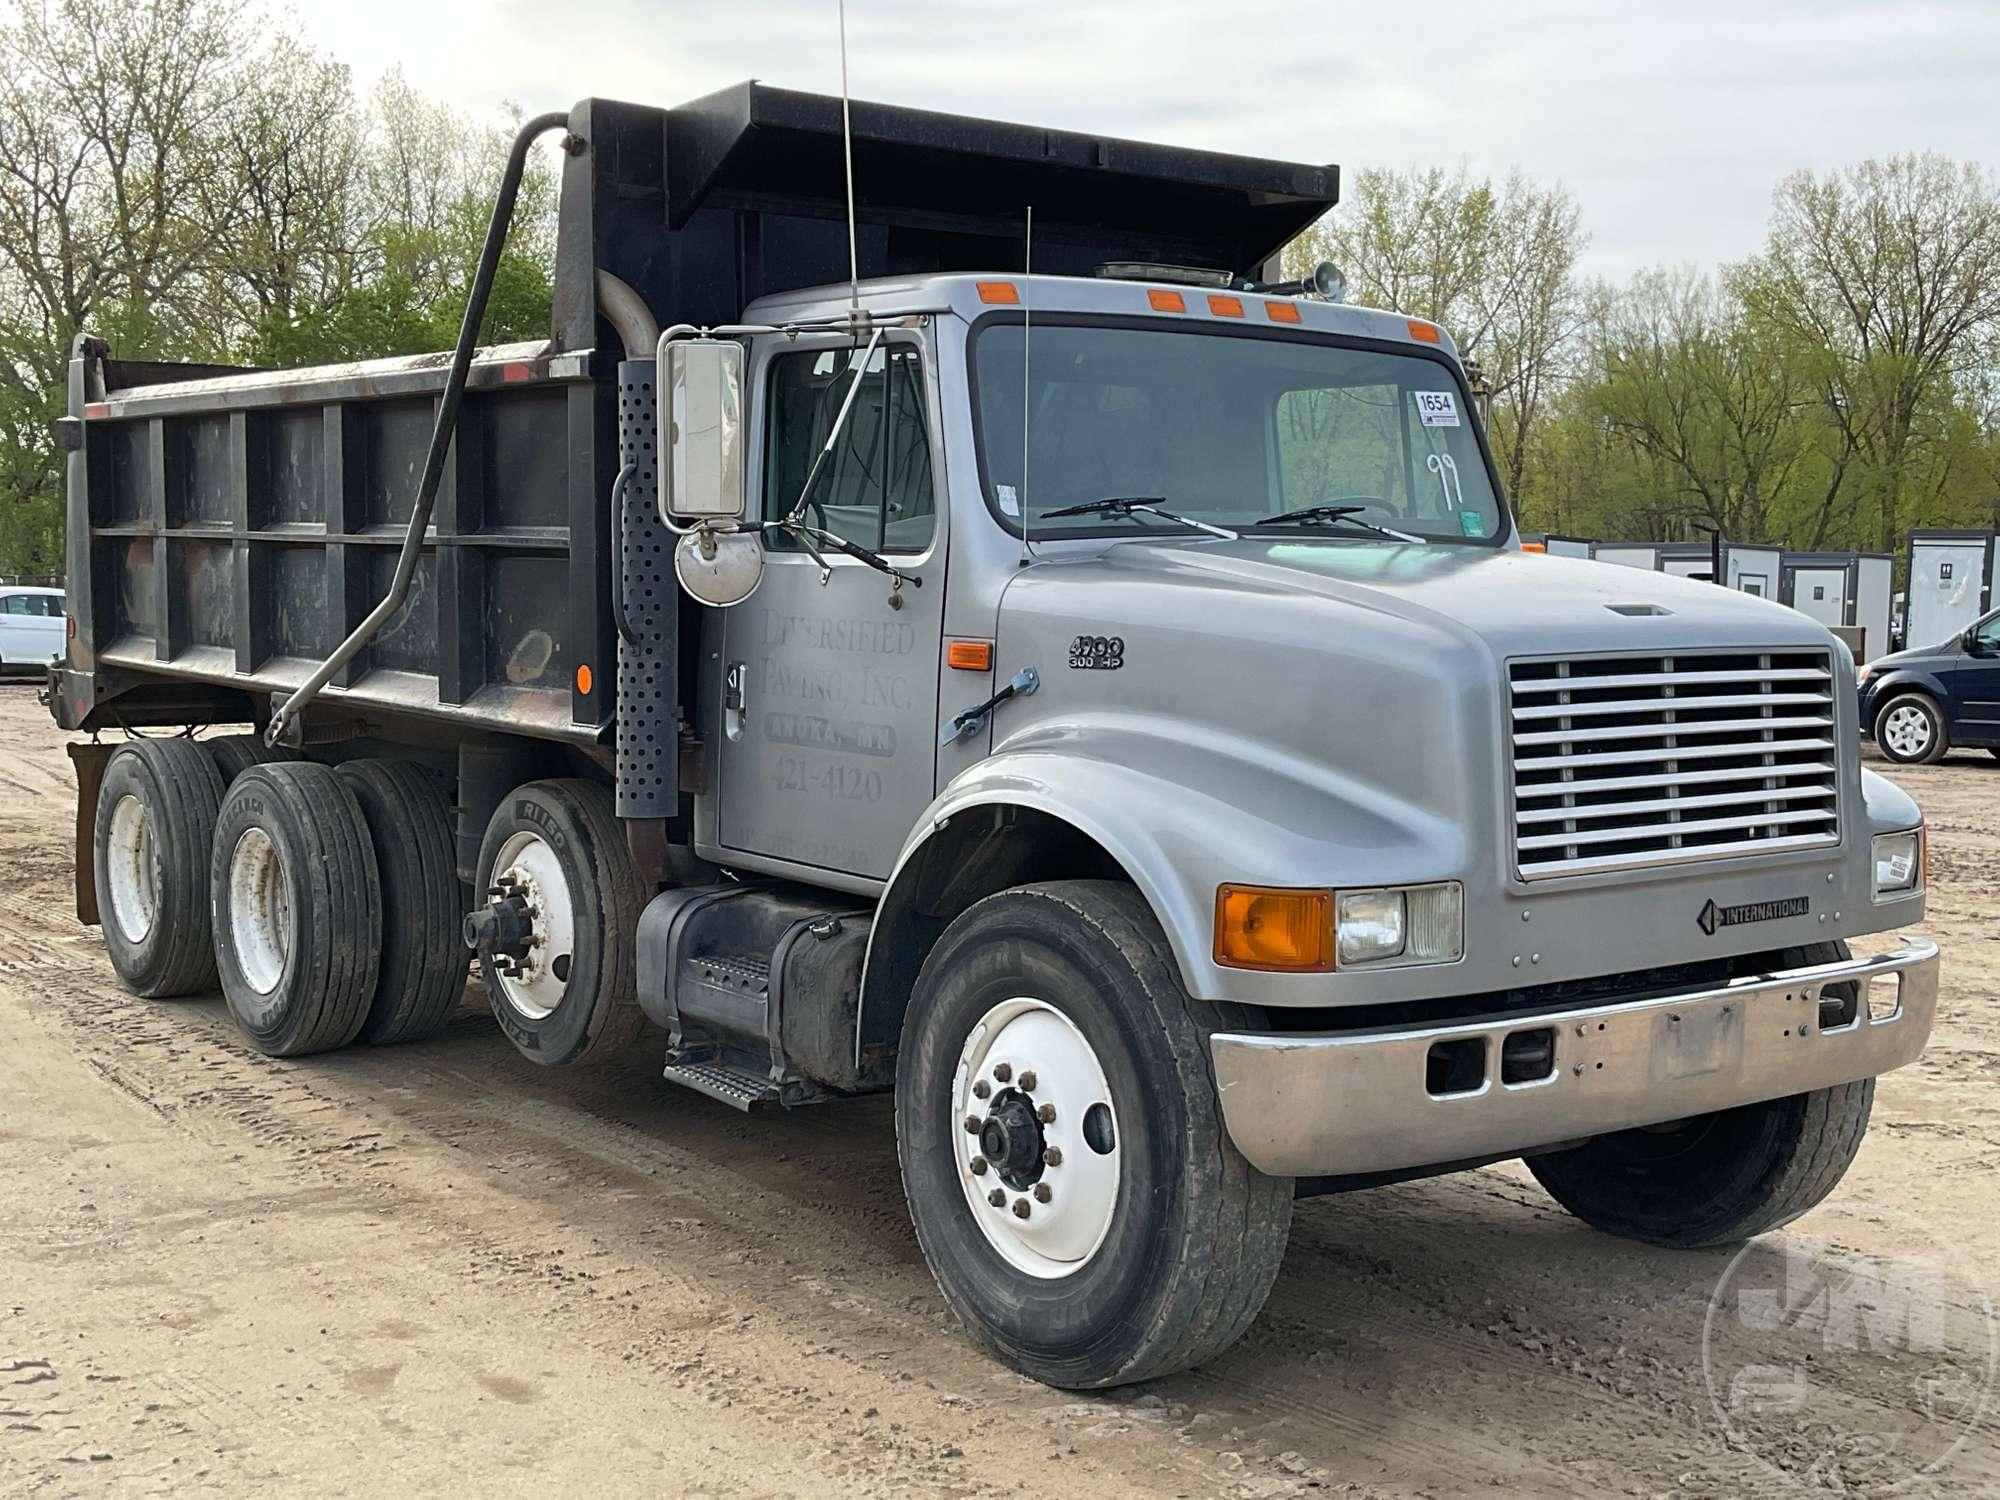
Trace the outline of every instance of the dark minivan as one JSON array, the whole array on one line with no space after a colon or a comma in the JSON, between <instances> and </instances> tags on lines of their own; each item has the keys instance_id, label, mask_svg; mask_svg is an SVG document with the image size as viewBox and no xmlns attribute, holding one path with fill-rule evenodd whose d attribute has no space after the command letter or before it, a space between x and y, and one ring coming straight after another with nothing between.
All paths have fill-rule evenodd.
<instances>
[{"instance_id":1,"label":"dark minivan","mask_svg":"<svg viewBox=\"0 0 2000 1500\"><path fill-rule=\"evenodd\" d=\"M1994 611L1946 642L1915 647L1883 656L1861 668L1858 708L1863 732L1872 735L1885 757L1900 763L1932 763L1953 746L1985 748L2000 758L2000 611Z\"/></svg>"}]
</instances>

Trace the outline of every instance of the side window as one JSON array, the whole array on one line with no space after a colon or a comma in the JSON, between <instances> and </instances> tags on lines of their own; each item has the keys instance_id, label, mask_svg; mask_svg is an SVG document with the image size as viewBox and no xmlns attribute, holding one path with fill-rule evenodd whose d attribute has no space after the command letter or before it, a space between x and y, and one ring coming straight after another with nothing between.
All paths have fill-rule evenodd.
<instances>
[{"instance_id":1,"label":"side window","mask_svg":"<svg viewBox=\"0 0 2000 1500\"><path fill-rule=\"evenodd\" d=\"M919 552L931 541L936 521L920 353L913 345L891 344L878 348L866 372L860 369L861 351L843 349L788 353L773 362L762 511L765 519L781 519L794 507L854 380L861 382L844 429L820 468L806 501L807 522L878 552ZM787 538L769 533L772 546L787 548L796 545Z\"/></svg>"},{"instance_id":2,"label":"side window","mask_svg":"<svg viewBox=\"0 0 2000 1500\"><path fill-rule=\"evenodd\" d=\"M2000 654L2000 615L1996 615L1980 624L1976 629L1974 640L1975 647L1983 653Z\"/></svg>"},{"instance_id":3,"label":"side window","mask_svg":"<svg viewBox=\"0 0 2000 1500\"><path fill-rule=\"evenodd\" d=\"M1278 397L1276 414L1279 463L1285 509L1347 501L1374 502L1376 512L1406 513L1409 491L1409 472L1398 385L1377 385L1288 390Z\"/></svg>"},{"instance_id":4,"label":"side window","mask_svg":"<svg viewBox=\"0 0 2000 1500\"><path fill-rule=\"evenodd\" d=\"M29 613L49 618L60 618L63 613L63 598L51 595L29 596Z\"/></svg>"},{"instance_id":5,"label":"side window","mask_svg":"<svg viewBox=\"0 0 2000 1500\"><path fill-rule=\"evenodd\" d=\"M15 616L27 614L27 597L20 595L10 595L0 599L0 614Z\"/></svg>"}]
</instances>

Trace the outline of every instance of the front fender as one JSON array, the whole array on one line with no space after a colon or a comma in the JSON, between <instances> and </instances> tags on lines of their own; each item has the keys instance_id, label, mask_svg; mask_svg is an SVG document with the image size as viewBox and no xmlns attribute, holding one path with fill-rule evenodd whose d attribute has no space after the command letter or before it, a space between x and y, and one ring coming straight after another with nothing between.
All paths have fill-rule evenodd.
<instances>
[{"instance_id":1,"label":"front fender","mask_svg":"<svg viewBox=\"0 0 2000 1500\"><path fill-rule=\"evenodd\" d=\"M1087 835L1114 858L1153 908L1190 995L1203 999L1297 1004L1297 995L1278 989L1289 977L1218 966L1210 951L1216 887L1226 882L1300 888L1421 882L1450 876L1467 864L1466 831L1452 820L1344 776L1336 766L1299 758L1245 737L1222 738L1177 720L1138 715L1107 715L1027 732L955 778L935 800L900 855L883 900L888 906L918 851L956 814L985 804L1019 805L1053 816Z\"/></svg>"},{"instance_id":2,"label":"front fender","mask_svg":"<svg viewBox=\"0 0 2000 1500\"><path fill-rule=\"evenodd\" d=\"M1915 690L1927 694L1948 714L1951 700L1944 677L1937 672L1919 668L1890 669L1880 677L1869 679L1859 705L1862 732L1872 737L1874 717L1889 699L1902 692Z\"/></svg>"}]
</instances>

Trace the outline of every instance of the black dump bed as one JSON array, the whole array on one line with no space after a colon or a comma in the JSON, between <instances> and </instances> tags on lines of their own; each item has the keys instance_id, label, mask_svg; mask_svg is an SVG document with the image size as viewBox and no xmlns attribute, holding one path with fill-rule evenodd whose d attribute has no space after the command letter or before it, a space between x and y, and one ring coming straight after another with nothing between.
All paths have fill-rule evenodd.
<instances>
[{"instance_id":1,"label":"black dump bed","mask_svg":"<svg viewBox=\"0 0 2000 1500\"><path fill-rule=\"evenodd\" d=\"M670 110L587 99L569 117L579 148L563 165L553 325L549 342L479 352L413 588L402 610L308 713L452 735L482 728L590 745L610 738L617 653L609 602L609 496L618 465L618 341L595 307L596 272L609 271L637 289L660 322L727 323L763 294L846 279L840 100L745 84ZM265 718L272 696L295 688L389 590L450 359L446 354L272 373L127 362L85 336L70 371L68 564L74 635L53 707L68 728ZM1017 268L1025 209L1035 208L1037 271L1089 275L1108 260L1164 262L1259 275L1284 244L1336 200L1338 170L1162 147L857 102L851 117L861 275Z\"/></svg>"}]
</instances>

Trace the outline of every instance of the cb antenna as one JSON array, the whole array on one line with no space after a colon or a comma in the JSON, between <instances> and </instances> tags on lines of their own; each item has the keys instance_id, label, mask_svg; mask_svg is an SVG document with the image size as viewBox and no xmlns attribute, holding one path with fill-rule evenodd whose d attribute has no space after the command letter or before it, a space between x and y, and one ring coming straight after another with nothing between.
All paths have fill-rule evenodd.
<instances>
[{"instance_id":1,"label":"cb antenna","mask_svg":"<svg viewBox=\"0 0 2000 1500\"><path fill-rule=\"evenodd\" d=\"M1022 554L1019 565L1026 567L1033 559L1030 531L1032 512L1029 502L1030 364L1032 247L1032 205L1027 205L1026 210L1022 307L1023 323L1023 376L1022 459L1020 493L1022 532Z\"/></svg>"},{"instance_id":2,"label":"cb antenna","mask_svg":"<svg viewBox=\"0 0 2000 1500\"><path fill-rule=\"evenodd\" d=\"M848 235L850 258L850 292L852 317L858 323L859 308L858 293L858 263L851 134L844 0L838 0L839 38L843 148Z\"/></svg>"}]
</instances>

